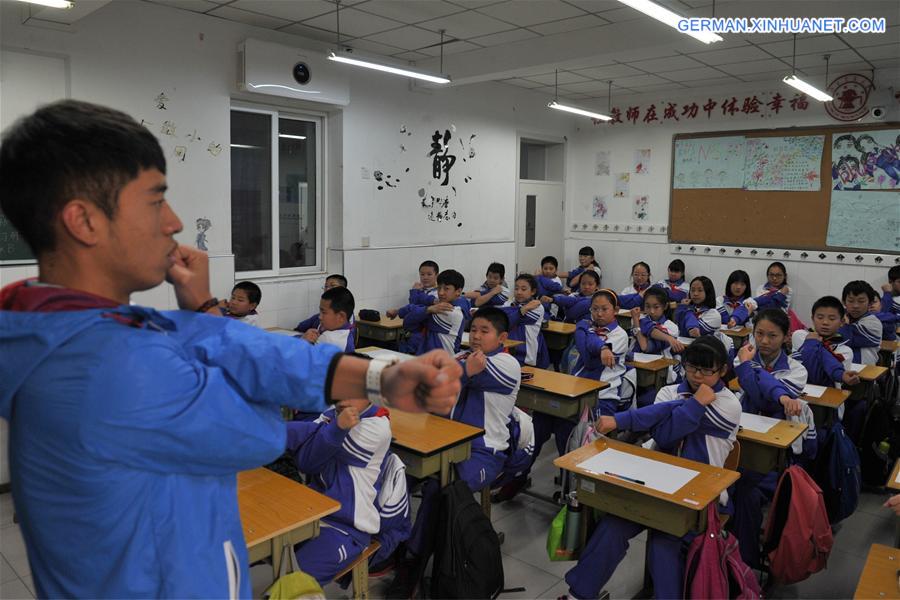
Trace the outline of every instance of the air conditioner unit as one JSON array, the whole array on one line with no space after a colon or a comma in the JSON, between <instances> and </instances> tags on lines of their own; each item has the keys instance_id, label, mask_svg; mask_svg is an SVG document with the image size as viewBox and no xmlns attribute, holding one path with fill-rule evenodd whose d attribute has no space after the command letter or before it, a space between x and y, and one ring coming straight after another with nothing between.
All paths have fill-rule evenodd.
<instances>
[{"instance_id":1,"label":"air conditioner unit","mask_svg":"<svg viewBox=\"0 0 900 600\"><path fill-rule=\"evenodd\" d=\"M332 105L349 105L349 80L322 53L248 38L238 46L238 88L247 92L279 96Z\"/></svg>"}]
</instances>

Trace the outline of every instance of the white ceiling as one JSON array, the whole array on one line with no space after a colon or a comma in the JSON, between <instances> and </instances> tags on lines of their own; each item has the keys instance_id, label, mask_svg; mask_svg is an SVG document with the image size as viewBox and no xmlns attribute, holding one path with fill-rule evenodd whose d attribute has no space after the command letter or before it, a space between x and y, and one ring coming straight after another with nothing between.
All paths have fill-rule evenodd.
<instances>
[{"instance_id":1,"label":"white ceiling","mask_svg":"<svg viewBox=\"0 0 900 600\"><path fill-rule=\"evenodd\" d=\"M458 83L494 81L553 94L555 70L559 69L559 96L575 100L606 97L610 79L615 92L638 93L710 87L731 83L776 80L791 70L793 43L790 35L723 35L725 41L706 46L614 0L341 0L340 5L341 45L353 48L363 54L377 55L438 70L441 30L445 30L444 69ZM890 29L883 35L800 35L797 39L796 70L808 76L825 74L824 54L829 54L831 73L900 67L900 1L896 0L751 0L717 0L716 16L884 16ZM336 3L332 0L144 0L330 43L336 42ZM683 16L712 16L713 0L656 0Z\"/></svg>"}]
</instances>

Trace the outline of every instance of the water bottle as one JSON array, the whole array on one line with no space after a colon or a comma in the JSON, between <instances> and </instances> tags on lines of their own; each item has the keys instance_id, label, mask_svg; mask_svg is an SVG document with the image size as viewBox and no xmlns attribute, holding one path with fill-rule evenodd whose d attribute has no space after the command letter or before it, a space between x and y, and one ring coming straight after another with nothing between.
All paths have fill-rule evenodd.
<instances>
[{"instance_id":1,"label":"water bottle","mask_svg":"<svg viewBox=\"0 0 900 600\"><path fill-rule=\"evenodd\" d=\"M575 554L580 549L581 537L581 522L582 516L581 507L576 497L575 491L568 493L566 519L564 533L564 546L569 554Z\"/></svg>"}]
</instances>

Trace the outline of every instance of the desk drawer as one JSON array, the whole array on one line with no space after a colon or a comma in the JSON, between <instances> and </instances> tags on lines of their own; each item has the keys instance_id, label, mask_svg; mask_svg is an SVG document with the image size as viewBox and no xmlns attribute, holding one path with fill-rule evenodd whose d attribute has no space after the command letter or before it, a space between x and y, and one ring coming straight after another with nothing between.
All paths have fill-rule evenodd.
<instances>
[{"instance_id":1,"label":"desk drawer","mask_svg":"<svg viewBox=\"0 0 900 600\"><path fill-rule=\"evenodd\" d=\"M356 323L360 338L364 338L384 342L397 341L400 329L386 329L381 327L373 326L367 323L358 320Z\"/></svg>"},{"instance_id":2,"label":"desk drawer","mask_svg":"<svg viewBox=\"0 0 900 600\"><path fill-rule=\"evenodd\" d=\"M580 415L580 402L576 399L567 399L545 393L540 391L522 387L517 394L516 405L521 408L525 408L546 414L567 419L577 419Z\"/></svg>"}]
</instances>

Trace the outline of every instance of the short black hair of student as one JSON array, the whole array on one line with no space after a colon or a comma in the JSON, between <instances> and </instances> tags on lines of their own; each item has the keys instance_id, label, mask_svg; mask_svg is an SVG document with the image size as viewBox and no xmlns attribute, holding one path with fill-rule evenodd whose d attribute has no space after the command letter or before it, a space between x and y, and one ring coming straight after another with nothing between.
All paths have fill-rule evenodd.
<instances>
[{"instance_id":1,"label":"short black hair of student","mask_svg":"<svg viewBox=\"0 0 900 600\"><path fill-rule=\"evenodd\" d=\"M845 301L849 295L856 295L865 294L871 302L875 300L877 296L877 294L872 286L868 282L861 280L855 280L846 284L843 289L841 298Z\"/></svg>"},{"instance_id":2,"label":"short black hair of student","mask_svg":"<svg viewBox=\"0 0 900 600\"><path fill-rule=\"evenodd\" d=\"M55 228L58 215L67 202L75 198L83 198L94 204L111 220L115 218L120 192L128 183L137 178L142 170L156 169L165 175L166 165L164 154L156 138L150 131L124 112L77 100L64 100L43 106L32 114L17 121L6 132L0 146L0 209L22 236L37 258L57 248Z\"/></svg>"},{"instance_id":3,"label":"short black hair of student","mask_svg":"<svg viewBox=\"0 0 900 600\"><path fill-rule=\"evenodd\" d=\"M537 288L537 282L536 278L532 275L527 273L522 273L517 276L515 281L523 280L528 283L533 292L536 292Z\"/></svg>"},{"instance_id":4,"label":"short black hair of student","mask_svg":"<svg viewBox=\"0 0 900 600\"><path fill-rule=\"evenodd\" d=\"M489 264L486 272L487 274L494 273L500 275L501 279L505 277L505 266L502 264L497 262L493 262Z\"/></svg>"},{"instance_id":5,"label":"short black hair of student","mask_svg":"<svg viewBox=\"0 0 900 600\"><path fill-rule=\"evenodd\" d=\"M649 277L651 274L651 270L649 264L643 261L639 261L633 265L631 269L631 273L633 273L636 267L641 266L643 266L647 271Z\"/></svg>"},{"instance_id":6,"label":"short black hair of student","mask_svg":"<svg viewBox=\"0 0 900 600\"><path fill-rule=\"evenodd\" d=\"M452 269L448 269L439 273L437 279L438 285L449 285L457 289L462 289L465 285L465 279L463 275L457 271Z\"/></svg>"},{"instance_id":7,"label":"short black hair of student","mask_svg":"<svg viewBox=\"0 0 900 600\"><path fill-rule=\"evenodd\" d=\"M505 312L499 308L491 306L486 306L478 309L472 317L472 323L477 319L483 319L489 322L498 334L508 332L509 328L509 319Z\"/></svg>"},{"instance_id":8,"label":"short black hair of student","mask_svg":"<svg viewBox=\"0 0 900 600\"><path fill-rule=\"evenodd\" d=\"M710 278L702 275L694 277L691 281L691 286L698 281L702 284L704 290L705 296L704 300L701 305L713 309L715 308L717 303L714 285Z\"/></svg>"},{"instance_id":9,"label":"short black hair of student","mask_svg":"<svg viewBox=\"0 0 900 600\"><path fill-rule=\"evenodd\" d=\"M425 267L429 267L433 269L436 274L440 271L438 264L432 260L425 260L420 264L419 269L421 269Z\"/></svg>"},{"instance_id":10,"label":"short black hair of student","mask_svg":"<svg viewBox=\"0 0 900 600\"><path fill-rule=\"evenodd\" d=\"M790 321L788 316L781 308L769 308L758 312L754 319L754 331L761 321L768 321L770 322L780 329L785 337L790 332Z\"/></svg>"},{"instance_id":11,"label":"short black hair of student","mask_svg":"<svg viewBox=\"0 0 900 600\"><path fill-rule=\"evenodd\" d=\"M685 263L680 259L675 259L670 262L668 266L668 270L684 274L686 269L685 268Z\"/></svg>"},{"instance_id":12,"label":"short black hair of student","mask_svg":"<svg viewBox=\"0 0 900 600\"><path fill-rule=\"evenodd\" d=\"M683 363L692 365L699 368L712 369L718 370L728 365L728 355L725 347L723 343L713 335L704 335L697 338L690 344L685 349L682 355Z\"/></svg>"},{"instance_id":13,"label":"short black hair of student","mask_svg":"<svg viewBox=\"0 0 900 600\"><path fill-rule=\"evenodd\" d=\"M612 289L605 288L595 292L592 296L592 304L593 300L599 297L603 297L607 298L610 303L617 309L619 304L618 296Z\"/></svg>"},{"instance_id":14,"label":"short black hair of student","mask_svg":"<svg viewBox=\"0 0 900 600\"><path fill-rule=\"evenodd\" d=\"M355 301L352 293L345 287L335 287L327 290L322 294L321 299L330 301L330 309L336 313L343 312L348 320L353 316L355 309Z\"/></svg>"},{"instance_id":15,"label":"short black hair of student","mask_svg":"<svg viewBox=\"0 0 900 600\"><path fill-rule=\"evenodd\" d=\"M582 256L595 256L595 252L592 246L584 246L579 249L579 255Z\"/></svg>"},{"instance_id":16,"label":"short black hair of student","mask_svg":"<svg viewBox=\"0 0 900 600\"><path fill-rule=\"evenodd\" d=\"M592 270L588 270L581 273L580 277L580 281L583 281L586 276L595 280L596 285L600 285L601 282L599 274Z\"/></svg>"},{"instance_id":17,"label":"short black hair of student","mask_svg":"<svg viewBox=\"0 0 900 600\"><path fill-rule=\"evenodd\" d=\"M888 272L888 281L891 282L900 279L900 265L897 265L890 268Z\"/></svg>"},{"instance_id":18,"label":"short black hair of student","mask_svg":"<svg viewBox=\"0 0 900 600\"><path fill-rule=\"evenodd\" d=\"M730 297L731 295L731 284L740 282L745 284L745 290L741 297L742 300L751 296L751 285L749 276L747 272L742 270L734 270L729 276L726 282L724 294Z\"/></svg>"},{"instance_id":19,"label":"short black hair of student","mask_svg":"<svg viewBox=\"0 0 900 600\"><path fill-rule=\"evenodd\" d=\"M257 305L260 303L262 294L258 285L250 281L240 281L232 288L232 293L236 290L242 290L246 292L249 302Z\"/></svg>"},{"instance_id":20,"label":"short black hair of student","mask_svg":"<svg viewBox=\"0 0 900 600\"><path fill-rule=\"evenodd\" d=\"M339 281L342 287L347 288L348 286L348 281L346 277L340 274L329 274L325 279L326 282L331 279L335 279Z\"/></svg>"},{"instance_id":21,"label":"short black hair of student","mask_svg":"<svg viewBox=\"0 0 900 600\"><path fill-rule=\"evenodd\" d=\"M819 308L831 308L837 310L842 320L845 315L845 309L842 302L837 298L833 296L825 296L818 299L812 306L811 314L813 317Z\"/></svg>"},{"instance_id":22,"label":"short black hair of student","mask_svg":"<svg viewBox=\"0 0 900 600\"><path fill-rule=\"evenodd\" d=\"M541 266L548 263L553 264L554 268L558 268L558 261L556 257L548 255L541 259Z\"/></svg>"},{"instance_id":23,"label":"short black hair of student","mask_svg":"<svg viewBox=\"0 0 900 600\"><path fill-rule=\"evenodd\" d=\"M766 273L767 277L770 270L774 267L780 268L784 275L785 278L783 283L787 285L788 277L785 265L779 261L773 261L767 268Z\"/></svg>"},{"instance_id":24,"label":"short black hair of student","mask_svg":"<svg viewBox=\"0 0 900 600\"><path fill-rule=\"evenodd\" d=\"M664 314L668 315L670 299L666 290L660 287L649 287L644 293L641 305L644 309L648 298L656 298L664 308Z\"/></svg>"}]
</instances>

